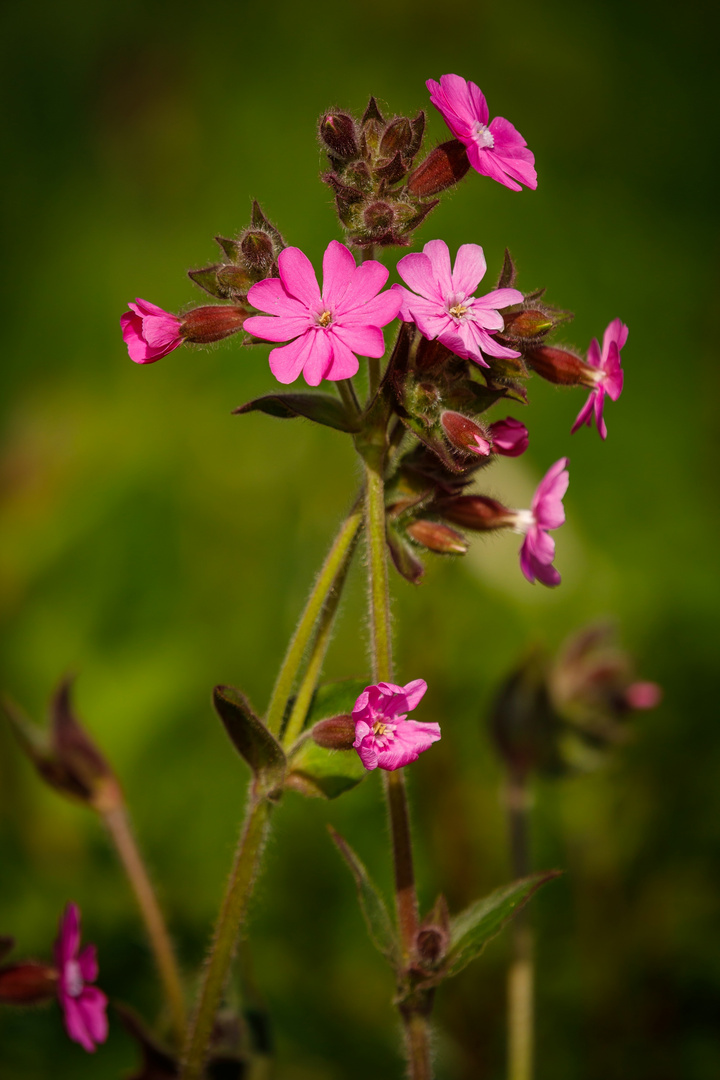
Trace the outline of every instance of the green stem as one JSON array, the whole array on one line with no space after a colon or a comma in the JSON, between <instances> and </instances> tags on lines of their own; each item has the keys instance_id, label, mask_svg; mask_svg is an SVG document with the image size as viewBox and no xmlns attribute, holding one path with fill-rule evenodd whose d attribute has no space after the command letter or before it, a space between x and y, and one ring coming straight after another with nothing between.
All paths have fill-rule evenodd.
<instances>
[{"instance_id":1,"label":"green stem","mask_svg":"<svg viewBox=\"0 0 720 1080\"><path fill-rule=\"evenodd\" d=\"M239 931L253 886L269 824L270 803L251 794L233 865L216 926L212 945L205 968L196 1010L190 1025L181 1073L181 1080L201 1080L217 1014L235 950Z\"/></svg>"},{"instance_id":2,"label":"green stem","mask_svg":"<svg viewBox=\"0 0 720 1080\"><path fill-rule=\"evenodd\" d=\"M170 1008L174 1029L180 1046L185 1036L186 1013L182 983L172 943L155 893L132 830L126 809L123 804L104 811L103 818L136 897Z\"/></svg>"},{"instance_id":3,"label":"green stem","mask_svg":"<svg viewBox=\"0 0 720 1080\"><path fill-rule=\"evenodd\" d=\"M352 380L353 379L349 379L337 380L335 384L342 400L346 407L351 417L357 417L361 414L361 409Z\"/></svg>"},{"instance_id":4,"label":"green stem","mask_svg":"<svg viewBox=\"0 0 720 1080\"><path fill-rule=\"evenodd\" d=\"M316 624L349 551L353 545L362 520L361 504L359 499L343 524L324 562L288 648L275 684L265 720L268 729L275 734L279 732L287 704Z\"/></svg>"},{"instance_id":5,"label":"green stem","mask_svg":"<svg viewBox=\"0 0 720 1080\"><path fill-rule=\"evenodd\" d=\"M381 381L381 360L369 357L368 362L369 394L368 395L368 404L375 397Z\"/></svg>"},{"instance_id":6,"label":"green stem","mask_svg":"<svg viewBox=\"0 0 720 1080\"><path fill-rule=\"evenodd\" d=\"M507 980L508 1012L508 1080L532 1080L534 1048L534 946L532 930L526 908L517 915L512 924L512 957ZM513 875L516 879L526 877L530 872L529 843L529 821L530 795L525 772L511 771L507 783L507 800Z\"/></svg>"}]
</instances>

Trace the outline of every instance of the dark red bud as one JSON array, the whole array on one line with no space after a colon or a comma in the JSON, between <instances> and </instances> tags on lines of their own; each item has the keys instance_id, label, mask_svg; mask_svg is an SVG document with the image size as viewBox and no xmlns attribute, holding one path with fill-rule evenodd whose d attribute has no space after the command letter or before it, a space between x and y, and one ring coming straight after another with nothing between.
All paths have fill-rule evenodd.
<instances>
[{"instance_id":1,"label":"dark red bud","mask_svg":"<svg viewBox=\"0 0 720 1080\"><path fill-rule=\"evenodd\" d=\"M471 419L457 412L446 410L441 416L441 423L447 437L454 446L464 452L471 452L479 456L489 456L492 452L492 441L487 432L481 426Z\"/></svg>"},{"instance_id":2,"label":"dark red bud","mask_svg":"<svg viewBox=\"0 0 720 1080\"><path fill-rule=\"evenodd\" d=\"M245 233L240 242L240 247L244 261L251 270L263 273L269 272L275 260L275 248L271 237L265 232L261 230L253 230Z\"/></svg>"},{"instance_id":3,"label":"dark red bud","mask_svg":"<svg viewBox=\"0 0 720 1080\"><path fill-rule=\"evenodd\" d=\"M418 956L423 963L433 966L442 958L447 946L447 935L443 934L438 928L428 927L419 930L416 939L416 948Z\"/></svg>"},{"instance_id":4,"label":"dark red bud","mask_svg":"<svg viewBox=\"0 0 720 1080\"><path fill-rule=\"evenodd\" d=\"M588 365L577 355L566 350L550 346L537 346L524 353L525 358L530 367L543 378L556 385L584 386L595 387L594 369Z\"/></svg>"},{"instance_id":5,"label":"dark red bud","mask_svg":"<svg viewBox=\"0 0 720 1080\"><path fill-rule=\"evenodd\" d=\"M355 122L352 117L344 113L328 113L321 119L319 129L320 138L333 156L343 161L350 161L356 159L359 154Z\"/></svg>"},{"instance_id":6,"label":"dark red bud","mask_svg":"<svg viewBox=\"0 0 720 1080\"><path fill-rule=\"evenodd\" d=\"M55 997L58 975L55 969L32 961L28 961L0 969L0 1002L18 1005L31 1005L48 1001Z\"/></svg>"},{"instance_id":7,"label":"dark red bud","mask_svg":"<svg viewBox=\"0 0 720 1080\"><path fill-rule=\"evenodd\" d=\"M312 730L312 737L316 744L324 748L335 750L352 750L355 737L355 722L350 714L342 714L315 724Z\"/></svg>"},{"instance_id":8,"label":"dark red bud","mask_svg":"<svg viewBox=\"0 0 720 1080\"><path fill-rule=\"evenodd\" d=\"M443 523L422 519L418 519L407 526L406 530L413 540L429 550L441 554L465 554L470 546L462 535Z\"/></svg>"},{"instance_id":9,"label":"dark red bud","mask_svg":"<svg viewBox=\"0 0 720 1080\"><path fill-rule=\"evenodd\" d=\"M470 165L464 145L458 140L451 140L433 149L428 156L409 177L407 187L409 193L415 197L424 198L437 194L459 182L468 172Z\"/></svg>"},{"instance_id":10,"label":"dark red bud","mask_svg":"<svg viewBox=\"0 0 720 1080\"><path fill-rule=\"evenodd\" d=\"M385 130L380 143L380 154L385 157L392 157L398 152L405 155L413 140L413 130L410 120L405 117L398 117L389 123Z\"/></svg>"},{"instance_id":11,"label":"dark red bud","mask_svg":"<svg viewBox=\"0 0 720 1080\"><path fill-rule=\"evenodd\" d=\"M193 309L182 316L180 332L183 338L190 343L209 343L221 340L241 330L245 320L251 312L244 307L232 305L210 305Z\"/></svg>"},{"instance_id":12,"label":"dark red bud","mask_svg":"<svg viewBox=\"0 0 720 1080\"><path fill-rule=\"evenodd\" d=\"M433 509L454 524L477 531L487 531L514 525L514 513L494 499L482 496L453 496L437 500L433 505Z\"/></svg>"},{"instance_id":13,"label":"dark red bud","mask_svg":"<svg viewBox=\"0 0 720 1080\"><path fill-rule=\"evenodd\" d=\"M540 310L534 309L528 309L513 313L503 313L504 325L503 336L517 338L531 338L541 336L553 328L554 322L547 314Z\"/></svg>"},{"instance_id":14,"label":"dark red bud","mask_svg":"<svg viewBox=\"0 0 720 1080\"><path fill-rule=\"evenodd\" d=\"M393 208L389 203L382 201L376 201L367 206L363 213L363 217L366 227L373 232L384 233L392 227L395 216Z\"/></svg>"}]
</instances>

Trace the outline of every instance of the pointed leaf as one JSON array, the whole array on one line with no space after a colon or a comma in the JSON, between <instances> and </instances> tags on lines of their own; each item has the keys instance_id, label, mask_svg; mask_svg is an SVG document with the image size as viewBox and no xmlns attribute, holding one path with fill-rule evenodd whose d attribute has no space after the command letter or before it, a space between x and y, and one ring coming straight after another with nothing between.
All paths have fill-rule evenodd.
<instances>
[{"instance_id":1,"label":"pointed leaf","mask_svg":"<svg viewBox=\"0 0 720 1080\"><path fill-rule=\"evenodd\" d=\"M344 432L357 432L360 427L358 420L350 417L343 403L337 398L327 394L292 393L288 394L271 394L251 401L233 411L234 416L256 411L282 418L304 417L313 421Z\"/></svg>"},{"instance_id":2,"label":"pointed leaf","mask_svg":"<svg viewBox=\"0 0 720 1080\"><path fill-rule=\"evenodd\" d=\"M220 264L216 264L205 268L194 270L189 270L188 275L193 282L209 294L217 298L224 299L228 299L228 289L218 281L217 274Z\"/></svg>"},{"instance_id":3,"label":"pointed leaf","mask_svg":"<svg viewBox=\"0 0 720 1080\"><path fill-rule=\"evenodd\" d=\"M253 204L251 218L251 225L255 228L261 228L268 232L276 242L277 253L286 246L285 242L279 230L266 216L262 210L257 200L253 200Z\"/></svg>"},{"instance_id":4,"label":"pointed leaf","mask_svg":"<svg viewBox=\"0 0 720 1080\"><path fill-rule=\"evenodd\" d=\"M233 262L237 262L241 255L239 243L237 240L225 238L220 236L214 238L226 256Z\"/></svg>"},{"instance_id":5,"label":"pointed leaf","mask_svg":"<svg viewBox=\"0 0 720 1080\"><path fill-rule=\"evenodd\" d=\"M286 786L306 796L333 799L358 785L367 776L367 772L355 750L332 750L317 745L308 733L296 746L289 758Z\"/></svg>"},{"instance_id":6,"label":"pointed leaf","mask_svg":"<svg viewBox=\"0 0 720 1080\"><path fill-rule=\"evenodd\" d=\"M234 688L220 685L213 689L213 704L224 725L229 736L235 747L250 767L265 791L270 794L282 784L286 762L285 755L280 745L262 721L254 713L246 698Z\"/></svg>"},{"instance_id":7,"label":"pointed leaf","mask_svg":"<svg viewBox=\"0 0 720 1080\"><path fill-rule=\"evenodd\" d=\"M481 953L487 943L500 932L505 925L527 902L540 886L560 875L561 871L548 871L535 874L498 889L488 896L477 901L451 920L450 931L450 944L448 949L446 973L448 977L456 974Z\"/></svg>"},{"instance_id":8,"label":"pointed leaf","mask_svg":"<svg viewBox=\"0 0 720 1080\"><path fill-rule=\"evenodd\" d=\"M378 949L395 968L399 966L399 950L396 934L383 898L370 878L366 869L358 857L342 836L329 825L329 832L340 853L346 861L355 880L360 904L371 939Z\"/></svg>"},{"instance_id":9,"label":"pointed leaf","mask_svg":"<svg viewBox=\"0 0 720 1080\"><path fill-rule=\"evenodd\" d=\"M516 279L516 269L509 250L505 249L503 265L498 282L497 288L506 288L513 287Z\"/></svg>"}]
</instances>

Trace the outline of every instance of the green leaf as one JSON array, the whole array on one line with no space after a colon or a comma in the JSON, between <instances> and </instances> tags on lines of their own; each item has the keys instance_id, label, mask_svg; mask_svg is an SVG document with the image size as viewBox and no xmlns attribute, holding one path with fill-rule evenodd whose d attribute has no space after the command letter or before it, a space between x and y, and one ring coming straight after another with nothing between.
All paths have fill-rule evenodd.
<instances>
[{"instance_id":1,"label":"green leaf","mask_svg":"<svg viewBox=\"0 0 720 1080\"><path fill-rule=\"evenodd\" d=\"M482 952L485 946L528 901L540 886L560 875L561 871L547 871L538 873L498 889L486 897L475 902L451 920L450 929L450 944L447 952L445 973L448 977L456 974Z\"/></svg>"},{"instance_id":2,"label":"green leaf","mask_svg":"<svg viewBox=\"0 0 720 1080\"><path fill-rule=\"evenodd\" d=\"M341 835L329 826L330 835L348 865L355 880L360 904L372 942L395 968L399 967L400 955L396 934L385 903L363 864Z\"/></svg>"},{"instance_id":3,"label":"green leaf","mask_svg":"<svg viewBox=\"0 0 720 1080\"><path fill-rule=\"evenodd\" d=\"M369 679L346 679L324 684L317 688L311 702L305 726L311 726L320 721L338 715L351 713L360 694L365 690L369 683Z\"/></svg>"},{"instance_id":4,"label":"green leaf","mask_svg":"<svg viewBox=\"0 0 720 1080\"><path fill-rule=\"evenodd\" d=\"M309 797L333 799L358 785L368 774L355 750L332 750L316 745L309 732L297 745L288 762L287 786Z\"/></svg>"},{"instance_id":5,"label":"green leaf","mask_svg":"<svg viewBox=\"0 0 720 1080\"><path fill-rule=\"evenodd\" d=\"M355 432L359 430L359 420L350 417L341 401L333 395L301 393L271 394L251 401L232 411L235 416L255 411L282 418L304 417L320 424L345 432Z\"/></svg>"},{"instance_id":6,"label":"green leaf","mask_svg":"<svg viewBox=\"0 0 720 1080\"><path fill-rule=\"evenodd\" d=\"M216 298L227 299L229 294L228 289L218 281L217 272L219 268L219 264L195 270L188 271L188 275L193 282L205 291Z\"/></svg>"},{"instance_id":7,"label":"green leaf","mask_svg":"<svg viewBox=\"0 0 720 1080\"><path fill-rule=\"evenodd\" d=\"M237 262L241 255L239 243L237 240L225 238L217 235L215 239L225 255L233 262Z\"/></svg>"},{"instance_id":8,"label":"green leaf","mask_svg":"<svg viewBox=\"0 0 720 1080\"><path fill-rule=\"evenodd\" d=\"M251 768L261 787L268 794L272 794L281 786L284 778L286 763L285 755L280 745L264 724L254 713L246 698L234 688L220 685L213 689L213 705L235 747Z\"/></svg>"}]
</instances>

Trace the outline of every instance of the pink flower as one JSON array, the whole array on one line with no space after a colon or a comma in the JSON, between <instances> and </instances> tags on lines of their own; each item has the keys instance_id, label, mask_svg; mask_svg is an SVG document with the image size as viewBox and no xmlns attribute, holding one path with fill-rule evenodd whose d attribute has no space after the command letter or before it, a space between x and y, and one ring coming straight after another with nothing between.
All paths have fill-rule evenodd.
<instances>
[{"instance_id":1,"label":"pink flower","mask_svg":"<svg viewBox=\"0 0 720 1080\"><path fill-rule=\"evenodd\" d=\"M176 316L147 301L137 298L135 302L129 304L130 310L122 315L120 321L124 340L127 346L130 357L134 362L141 364L153 363L179 347L184 342L180 332L181 320Z\"/></svg>"},{"instance_id":2,"label":"pink flower","mask_svg":"<svg viewBox=\"0 0 720 1080\"><path fill-rule=\"evenodd\" d=\"M552 564L555 553L555 542L548 534L548 530L557 528L565 522L565 515L562 500L569 484L569 475L567 470L568 458L562 458L551 467L539 484L532 501L530 510L515 511L513 525L514 531L526 534L520 552L520 563L523 574L532 584L536 579L548 586L557 586L562 579Z\"/></svg>"},{"instance_id":3,"label":"pink flower","mask_svg":"<svg viewBox=\"0 0 720 1080\"><path fill-rule=\"evenodd\" d=\"M529 438L527 428L519 421L508 416L505 420L498 421L489 426L494 451L500 455L514 457L522 455L529 445Z\"/></svg>"},{"instance_id":4,"label":"pink flower","mask_svg":"<svg viewBox=\"0 0 720 1080\"><path fill-rule=\"evenodd\" d=\"M271 350L269 359L271 371L281 384L292 383L302 372L308 385L317 386L323 378L333 381L352 377L358 371L359 363L356 354L377 358L383 355L385 347L381 329L399 314L400 298L390 290L378 295L388 278L388 270L378 262L369 259L357 267L349 249L337 241L331 241L323 257L323 289L321 294L310 260L296 247L285 248L278 257L279 277L258 282L249 290L248 299L252 305L274 317L252 316L245 321L244 329L252 335L272 341L291 341L287 346Z\"/></svg>"},{"instance_id":5,"label":"pink flower","mask_svg":"<svg viewBox=\"0 0 720 1080\"><path fill-rule=\"evenodd\" d=\"M662 689L658 684L646 681L637 681L628 686L625 692L625 702L631 709L640 710L653 709L659 705L663 697Z\"/></svg>"},{"instance_id":6,"label":"pink flower","mask_svg":"<svg viewBox=\"0 0 720 1080\"><path fill-rule=\"evenodd\" d=\"M357 700L352 713L355 724L355 740L353 744L367 770L373 770L378 767L391 771L398 769L417 759L420 754L441 738L439 723L421 723L407 719L407 713L416 707L426 692L427 684L423 679L417 679L403 687L384 682L367 687Z\"/></svg>"},{"instance_id":7,"label":"pink flower","mask_svg":"<svg viewBox=\"0 0 720 1080\"><path fill-rule=\"evenodd\" d=\"M497 117L488 124L489 112L485 97L477 85L455 74L442 75L439 83L431 79L426 82L433 103L440 112L455 137L465 145L469 161L474 169L516 191L521 191L521 183L534 190L537 186L537 176L534 166L534 157L523 138L507 120Z\"/></svg>"},{"instance_id":8,"label":"pink flower","mask_svg":"<svg viewBox=\"0 0 720 1080\"><path fill-rule=\"evenodd\" d=\"M95 981L98 972L95 945L87 945L80 953L80 913L77 905L69 902L61 919L58 937L55 944L55 958L58 971L58 997L63 1010L66 1030L70 1038L79 1043L87 1052L94 1052L96 1045L105 1041L108 1033L106 1013L107 997L101 990L89 984Z\"/></svg>"},{"instance_id":9,"label":"pink flower","mask_svg":"<svg viewBox=\"0 0 720 1080\"><path fill-rule=\"evenodd\" d=\"M594 412L597 429L602 439L606 439L607 431L603 416L604 400L606 392L613 401L618 400L623 388L623 373L620 360L620 351L625 344L628 336L628 329L618 317L606 327L601 351L597 339L593 339L588 350L587 362L594 371L595 385L591 391L585 404L578 415L571 429L572 434L584 423L591 427Z\"/></svg>"},{"instance_id":10,"label":"pink flower","mask_svg":"<svg viewBox=\"0 0 720 1080\"><path fill-rule=\"evenodd\" d=\"M425 245L422 253L412 253L403 257L397 264L398 273L414 292L396 284L392 288L403 298L399 316L406 322L414 321L424 336L430 340L436 339L463 359L471 359L482 366L489 367L481 352L493 357L515 358L522 354L497 343L491 335L504 329L504 320L497 309L521 302L523 297L519 290L507 288L497 289L479 298L472 295L486 272L486 264L482 247L475 244L465 244L459 248L453 269L447 244L442 240L432 240Z\"/></svg>"}]
</instances>

